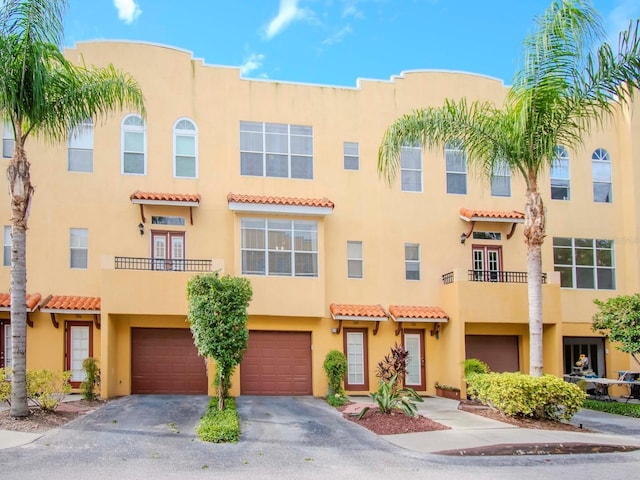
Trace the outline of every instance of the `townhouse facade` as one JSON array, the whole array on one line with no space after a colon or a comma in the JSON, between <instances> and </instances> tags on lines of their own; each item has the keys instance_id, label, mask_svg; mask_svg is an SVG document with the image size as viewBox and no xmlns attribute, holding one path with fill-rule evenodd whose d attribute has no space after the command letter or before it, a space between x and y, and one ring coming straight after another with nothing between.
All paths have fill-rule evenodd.
<instances>
[{"instance_id":1,"label":"townhouse facade","mask_svg":"<svg viewBox=\"0 0 640 480\"><path fill-rule=\"evenodd\" d=\"M94 124L91 119L70 133L68 144L54 145L32 140L26 145L36 192L30 214L27 247L29 325L27 339L27 368L70 369L74 387L82 380L81 361L89 355L98 358L102 376L101 393L104 398L139 393L213 393L211 364L197 355L187 324L186 282L195 274L213 271L250 278L254 294L249 309L249 347L232 381L232 394L326 395L328 385L321 365L330 349L345 352L350 367L344 385L349 393L364 394L377 388L376 365L396 342L411 352L406 384L425 394L434 394L436 381L464 388L462 363L465 358L481 358L495 371L529 371L526 253L522 232L526 186L506 170L496 171L491 181L469 168L464 151L454 142L442 150L405 147L397 181L389 186L377 174L377 150L385 129L398 117L416 108L441 105L446 98L502 102L508 89L501 81L473 74L431 71L406 72L387 81L361 80L352 88L242 79L238 68L211 66L181 50L151 44L101 41L80 43L64 52L71 61L102 66L111 63L138 79L146 97L147 116L126 110ZM618 370L638 369L605 337L590 330L594 300L638 292L640 285L640 156L638 107L635 103L602 128L595 129L578 152L558 145L556 162L540 181L548 215L547 238L543 247L544 372L567 374L581 353L585 353L599 376L614 376ZM0 203L0 217L5 218L0 303L0 366L10 366L9 268L11 243L8 200ZM3 124L3 161L11 156L11 134Z\"/></svg>"}]
</instances>

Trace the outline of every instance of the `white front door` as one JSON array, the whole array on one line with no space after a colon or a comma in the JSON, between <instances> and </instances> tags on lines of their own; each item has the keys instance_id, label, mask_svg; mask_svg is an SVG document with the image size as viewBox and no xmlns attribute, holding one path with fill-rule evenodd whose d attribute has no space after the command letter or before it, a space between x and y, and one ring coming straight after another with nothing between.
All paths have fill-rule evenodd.
<instances>
[{"instance_id":1,"label":"white front door","mask_svg":"<svg viewBox=\"0 0 640 480\"><path fill-rule=\"evenodd\" d=\"M422 346L424 340L424 336L422 331L409 332L405 331L404 336L404 347L408 353L406 367L405 386L413 388L417 390L425 390L424 367L424 352Z\"/></svg>"},{"instance_id":2,"label":"white front door","mask_svg":"<svg viewBox=\"0 0 640 480\"><path fill-rule=\"evenodd\" d=\"M72 371L71 382L81 382L85 380L85 373L82 368L82 364L85 359L91 356L90 351L90 326L84 325L69 325L69 342L68 351L69 357L68 368Z\"/></svg>"},{"instance_id":3,"label":"white front door","mask_svg":"<svg viewBox=\"0 0 640 480\"><path fill-rule=\"evenodd\" d=\"M9 324L3 324L2 353L2 362L0 362L0 368L8 369L12 367L12 348L11 325Z\"/></svg>"}]
</instances>

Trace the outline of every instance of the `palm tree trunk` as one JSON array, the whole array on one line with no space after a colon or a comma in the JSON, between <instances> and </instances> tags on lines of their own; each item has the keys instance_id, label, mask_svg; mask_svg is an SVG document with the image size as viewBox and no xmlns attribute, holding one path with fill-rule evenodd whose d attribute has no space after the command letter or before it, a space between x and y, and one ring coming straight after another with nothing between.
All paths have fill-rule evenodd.
<instances>
[{"instance_id":1,"label":"palm tree trunk","mask_svg":"<svg viewBox=\"0 0 640 480\"><path fill-rule=\"evenodd\" d=\"M7 170L11 207L12 240L11 259L11 277L10 281L11 299L12 364L13 370L10 415L14 417L26 417L29 412L27 400L26 381L26 317L27 313L26 300L26 236L27 220L33 189L30 182L30 166L25 153L21 137L23 133L17 124L14 154Z\"/></svg>"},{"instance_id":2,"label":"palm tree trunk","mask_svg":"<svg viewBox=\"0 0 640 480\"><path fill-rule=\"evenodd\" d=\"M544 240L545 230L545 213L542 200L535 183L532 183L527 192L527 201L525 215L525 227L524 234L527 247L528 291L529 313L529 340L530 344L529 375L539 378L543 373L543 332L542 309L542 264L541 247Z\"/></svg>"}]
</instances>

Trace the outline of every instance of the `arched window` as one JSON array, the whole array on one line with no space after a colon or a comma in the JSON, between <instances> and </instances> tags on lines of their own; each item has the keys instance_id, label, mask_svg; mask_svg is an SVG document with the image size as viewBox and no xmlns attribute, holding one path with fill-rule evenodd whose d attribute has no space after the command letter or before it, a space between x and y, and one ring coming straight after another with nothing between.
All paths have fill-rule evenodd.
<instances>
[{"instance_id":1,"label":"arched window","mask_svg":"<svg viewBox=\"0 0 640 480\"><path fill-rule=\"evenodd\" d=\"M94 127L92 119L86 119L70 130L68 141L68 171L73 172L93 172Z\"/></svg>"},{"instance_id":2,"label":"arched window","mask_svg":"<svg viewBox=\"0 0 640 480\"><path fill-rule=\"evenodd\" d=\"M174 176L184 178L196 178L198 174L197 153L197 130L195 125L190 119L179 119L174 126L174 163L173 161Z\"/></svg>"},{"instance_id":3,"label":"arched window","mask_svg":"<svg viewBox=\"0 0 640 480\"><path fill-rule=\"evenodd\" d=\"M552 162L550 175L551 179L551 199L570 200L570 181L569 158L569 153L565 147L558 145L555 149L555 154Z\"/></svg>"},{"instance_id":4,"label":"arched window","mask_svg":"<svg viewBox=\"0 0 640 480\"><path fill-rule=\"evenodd\" d=\"M592 159L592 168L593 190L594 202L607 203L612 203L611 163L610 154L604 149L598 148L593 152Z\"/></svg>"},{"instance_id":5,"label":"arched window","mask_svg":"<svg viewBox=\"0 0 640 480\"><path fill-rule=\"evenodd\" d=\"M145 124L142 118L134 113L125 117L122 123L122 138L121 142L122 148L122 155L121 170L123 174L137 174L142 175L146 174L146 137Z\"/></svg>"},{"instance_id":6,"label":"arched window","mask_svg":"<svg viewBox=\"0 0 640 480\"><path fill-rule=\"evenodd\" d=\"M447 142L445 146L446 175L447 193L458 194L467 194L467 162L466 153L463 149L462 142L458 140L450 142Z\"/></svg>"}]
</instances>

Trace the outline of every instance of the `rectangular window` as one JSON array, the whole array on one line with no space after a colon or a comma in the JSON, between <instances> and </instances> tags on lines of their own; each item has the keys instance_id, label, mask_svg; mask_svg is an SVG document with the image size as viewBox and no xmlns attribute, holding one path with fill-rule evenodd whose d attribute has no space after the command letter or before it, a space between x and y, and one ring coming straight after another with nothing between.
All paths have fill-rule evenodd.
<instances>
[{"instance_id":1,"label":"rectangular window","mask_svg":"<svg viewBox=\"0 0 640 480\"><path fill-rule=\"evenodd\" d=\"M491 181L491 196L511 197L511 172L508 164L504 161L497 161L492 170Z\"/></svg>"},{"instance_id":2,"label":"rectangular window","mask_svg":"<svg viewBox=\"0 0 640 480\"><path fill-rule=\"evenodd\" d=\"M343 338L345 355L347 358L348 369L345 378L345 390L366 390L369 388L368 384L367 365L368 361L367 342L367 329L357 329L345 328Z\"/></svg>"},{"instance_id":3,"label":"rectangular window","mask_svg":"<svg viewBox=\"0 0 640 480\"><path fill-rule=\"evenodd\" d=\"M313 221L274 219L242 218L241 223L241 239L242 273L248 275L290 276L303 277L318 277L318 233L317 222Z\"/></svg>"},{"instance_id":4,"label":"rectangular window","mask_svg":"<svg viewBox=\"0 0 640 480\"><path fill-rule=\"evenodd\" d=\"M400 157L401 177L401 187L402 191L415 192L422 192L422 150L420 146L416 145L406 146L401 147Z\"/></svg>"},{"instance_id":5,"label":"rectangular window","mask_svg":"<svg viewBox=\"0 0 640 480\"><path fill-rule=\"evenodd\" d=\"M307 126L240 121L240 153L241 175L309 179L313 179L313 130L311 126Z\"/></svg>"},{"instance_id":6,"label":"rectangular window","mask_svg":"<svg viewBox=\"0 0 640 480\"><path fill-rule=\"evenodd\" d=\"M185 225L185 217L169 216L152 216L152 224L162 225L181 226Z\"/></svg>"},{"instance_id":7,"label":"rectangular window","mask_svg":"<svg viewBox=\"0 0 640 480\"><path fill-rule=\"evenodd\" d=\"M11 266L11 249L12 245L11 228L10 226L4 226L3 235L4 240L3 245L3 266Z\"/></svg>"},{"instance_id":8,"label":"rectangular window","mask_svg":"<svg viewBox=\"0 0 640 480\"><path fill-rule=\"evenodd\" d=\"M86 269L88 265L88 229L80 228L70 228L70 267L76 269Z\"/></svg>"},{"instance_id":9,"label":"rectangular window","mask_svg":"<svg viewBox=\"0 0 640 480\"><path fill-rule=\"evenodd\" d=\"M615 290L614 242L610 240L553 237L554 270L561 273L561 287L570 288Z\"/></svg>"},{"instance_id":10,"label":"rectangular window","mask_svg":"<svg viewBox=\"0 0 640 480\"><path fill-rule=\"evenodd\" d=\"M351 170L359 170L359 144L355 142L344 142L343 148L344 164L344 169Z\"/></svg>"},{"instance_id":11,"label":"rectangular window","mask_svg":"<svg viewBox=\"0 0 640 480\"><path fill-rule=\"evenodd\" d=\"M91 118L82 122L69 132L68 147L68 171L73 172L82 172L89 173L93 172L93 160L94 134L93 123Z\"/></svg>"},{"instance_id":12,"label":"rectangular window","mask_svg":"<svg viewBox=\"0 0 640 480\"><path fill-rule=\"evenodd\" d=\"M420 245L407 243L405 246L405 276L406 280L420 280Z\"/></svg>"},{"instance_id":13,"label":"rectangular window","mask_svg":"<svg viewBox=\"0 0 640 480\"><path fill-rule=\"evenodd\" d=\"M467 165L466 154L462 148L461 142L456 141L454 142L448 142L445 147L446 177L447 189L447 193L452 194L467 194Z\"/></svg>"},{"instance_id":14,"label":"rectangular window","mask_svg":"<svg viewBox=\"0 0 640 480\"><path fill-rule=\"evenodd\" d=\"M348 274L348 278L363 278L363 246L361 241L347 241L347 258Z\"/></svg>"},{"instance_id":15,"label":"rectangular window","mask_svg":"<svg viewBox=\"0 0 640 480\"><path fill-rule=\"evenodd\" d=\"M2 134L2 158L12 158L15 144L13 130L11 124L7 123L3 123Z\"/></svg>"},{"instance_id":16,"label":"rectangular window","mask_svg":"<svg viewBox=\"0 0 640 480\"><path fill-rule=\"evenodd\" d=\"M565 147L561 146L556 146L554 157L551 166L550 170L551 186L551 198L559 200L570 200L570 181L569 158L569 154Z\"/></svg>"},{"instance_id":17,"label":"rectangular window","mask_svg":"<svg viewBox=\"0 0 640 480\"><path fill-rule=\"evenodd\" d=\"M153 270L166 270L181 271L185 269L185 232L152 231L151 235L153 258Z\"/></svg>"},{"instance_id":18,"label":"rectangular window","mask_svg":"<svg viewBox=\"0 0 640 480\"><path fill-rule=\"evenodd\" d=\"M501 233L499 232L492 232L474 231L472 235L473 240L474 239L485 240L497 240L497 241L501 240Z\"/></svg>"}]
</instances>

